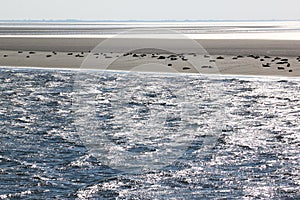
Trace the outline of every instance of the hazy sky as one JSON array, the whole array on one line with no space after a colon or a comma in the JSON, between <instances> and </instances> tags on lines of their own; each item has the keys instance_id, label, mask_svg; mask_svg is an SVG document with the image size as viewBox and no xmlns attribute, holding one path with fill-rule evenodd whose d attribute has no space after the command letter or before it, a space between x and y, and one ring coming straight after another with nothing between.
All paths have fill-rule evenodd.
<instances>
[{"instance_id":1,"label":"hazy sky","mask_svg":"<svg viewBox=\"0 0 300 200\"><path fill-rule=\"evenodd\" d=\"M177 20L194 19L205 20L214 19L253 20L262 19L266 20L277 19L300 19L300 0L204 0L206 1L198 0L129 0L59 0L1 0L0 15L0 19L77 19L106 20L110 19L115 20Z\"/></svg>"}]
</instances>

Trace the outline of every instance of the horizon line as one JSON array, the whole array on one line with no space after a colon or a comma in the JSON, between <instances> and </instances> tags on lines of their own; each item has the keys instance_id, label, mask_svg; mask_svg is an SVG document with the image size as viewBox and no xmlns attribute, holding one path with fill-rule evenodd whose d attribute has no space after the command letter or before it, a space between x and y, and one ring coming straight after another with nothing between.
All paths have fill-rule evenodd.
<instances>
[{"instance_id":1,"label":"horizon line","mask_svg":"<svg viewBox=\"0 0 300 200\"><path fill-rule=\"evenodd\" d=\"M227 19L221 20L223 19L214 19L196 20L192 20L188 19L184 20L92 20L86 19L88 20L82 19L0 19L0 22L270 22L283 21L281 22L288 21L300 21L300 19L259 19L253 20L249 19L243 20Z\"/></svg>"}]
</instances>

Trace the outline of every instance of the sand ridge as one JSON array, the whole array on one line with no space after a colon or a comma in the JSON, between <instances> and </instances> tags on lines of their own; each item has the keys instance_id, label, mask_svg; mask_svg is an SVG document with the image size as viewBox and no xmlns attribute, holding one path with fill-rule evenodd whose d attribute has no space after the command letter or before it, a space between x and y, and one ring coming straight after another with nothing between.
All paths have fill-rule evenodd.
<instances>
[{"instance_id":1,"label":"sand ridge","mask_svg":"<svg viewBox=\"0 0 300 200\"><path fill-rule=\"evenodd\" d=\"M136 53L132 52L122 53L108 53L84 51L76 52L38 51L27 51L20 50L16 51L0 51L0 66L34 67L51 68L63 68L86 69L140 71L159 72L190 73L213 74L254 75L273 76L300 77L300 56L283 56L255 55L251 54L247 55L201 55L193 53L184 54L160 53Z\"/></svg>"}]
</instances>

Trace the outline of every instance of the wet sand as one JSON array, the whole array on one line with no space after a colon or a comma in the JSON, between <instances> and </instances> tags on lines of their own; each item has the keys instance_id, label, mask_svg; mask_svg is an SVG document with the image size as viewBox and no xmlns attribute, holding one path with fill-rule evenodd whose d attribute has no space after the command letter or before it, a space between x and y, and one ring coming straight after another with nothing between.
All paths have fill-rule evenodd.
<instances>
[{"instance_id":1,"label":"wet sand","mask_svg":"<svg viewBox=\"0 0 300 200\"><path fill-rule=\"evenodd\" d=\"M300 41L266 40L196 40L197 45L185 45L187 41L183 40L143 39L121 39L85 38L14 38L2 37L0 40L0 66L38 67L53 68L66 68L99 69L139 71L172 72L215 74L258 75L300 77ZM128 51L128 44L135 44L130 48L134 51ZM146 48L154 46L161 48ZM98 48L94 48L99 44Z\"/></svg>"},{"instance_id":2,"label":"wet sand","mask_svg":"<svg viewBox=\"0 0 300 200\"><path fill-rule=\"evenodd\" d=\"M38 37L0 37L0 50L6 50L19 51L17 50L29 51L33 50L38 51L58 51L62 52L75 51L90 51L105 41L113 41L112 43L116 44L112 50L117 53L123 50L125 45L136 43L146 46L150 46L154 44L159 44L167 48L170 43L163 39L124 39L118 38L114 39L98 38L60 38ZM176 39L176 42L171 42L175 45L170 48L179 49L183 53L196 51L202 47L211 55L235 55L240 54L244 55L251 54L263 55L280 56L300 56L300 41L290 40L255 40L247 39L243 40L239 39L235 40L229 39L218 39L192 40L201 46L194 45L181 48L186 41L190 41L193 39Z\"/></svg>"}]
</instances>

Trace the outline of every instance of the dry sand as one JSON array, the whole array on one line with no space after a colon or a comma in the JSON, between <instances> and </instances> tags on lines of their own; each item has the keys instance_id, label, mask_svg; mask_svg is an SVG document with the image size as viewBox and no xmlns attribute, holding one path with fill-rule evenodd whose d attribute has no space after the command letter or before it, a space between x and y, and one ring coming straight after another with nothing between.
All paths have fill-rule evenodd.
<instances>
[{"instance_id":1,"label":"dry sand","mask_svg":"<svg viewBox=\"0 0 300 200\"><path fill-rule=\"evenodd\" d=\"M71 68L94 69L127 70L145 71L197 73L210 74L264 75L275 76L300 77L300 41L260 40L197 40L198 45L184 45L186 41L182 40L142 39L120 39L109 40L109 45L104 45L108 40L95 38L5 38L0 38L0 66L38 67L53 68ZM127 48L128 44L135 44L130 48L136 51L130 54ZM162 48L146 48L154 46ZM98 48L95 47L100 44Z\"/></svg>"}]
</instances>

